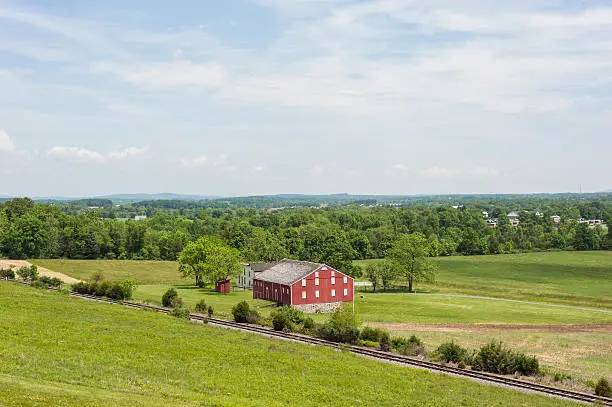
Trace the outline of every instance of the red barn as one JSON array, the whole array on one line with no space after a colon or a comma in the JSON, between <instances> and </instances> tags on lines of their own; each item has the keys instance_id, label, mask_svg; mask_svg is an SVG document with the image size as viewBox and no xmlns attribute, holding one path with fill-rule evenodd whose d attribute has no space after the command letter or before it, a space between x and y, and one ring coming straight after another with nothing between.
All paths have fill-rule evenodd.
<instances>
[{"instance_id":1,"label":"red barn","mask_svg":"<svg viewBox=\"0 0 612 407\"><path fill-rule=\"evenodd\" d=\"M318 310L324 312L332 311L346 302L352 302L354 298L354 279L324 264L285 259L270 268L256 275L253 281L253 298L274 301L282 305L291 305L306 312L314 312Z\"/></svg>"}]
</instances>

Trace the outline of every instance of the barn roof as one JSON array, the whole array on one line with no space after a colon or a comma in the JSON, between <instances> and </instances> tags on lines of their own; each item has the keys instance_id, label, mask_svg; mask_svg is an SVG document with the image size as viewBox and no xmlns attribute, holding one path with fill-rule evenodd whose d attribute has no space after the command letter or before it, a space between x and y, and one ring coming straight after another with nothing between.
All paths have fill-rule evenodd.
<instances>
[{"instance_id":1,"label":"barn roof","mask_svg":"<svg viewBox=\"0 0 612 407\"><path fill-rule=\"evenodd\" d=\"M250 266L252 271L257 273L262 272L278 264L278 262L270 262L266 263L250 263Z\"/></svg>"},{"instance_id":2,"label":"barn roof","mask_svg":"<svg viewBox=\"0 0 612 407\"><path fill-rule=\"evenodd\" d=\"M307 276L322 266L324 264L287 259L283 259L275 265L257 275L254 279L286 285L290 285Z\"/></svg>"}]
</instances>

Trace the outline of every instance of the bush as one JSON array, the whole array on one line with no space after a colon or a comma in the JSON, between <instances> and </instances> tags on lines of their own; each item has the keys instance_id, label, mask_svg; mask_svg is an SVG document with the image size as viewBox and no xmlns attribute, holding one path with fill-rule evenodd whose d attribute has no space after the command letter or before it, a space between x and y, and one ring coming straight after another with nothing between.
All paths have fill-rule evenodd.
<instances>
[{"instance_id":1,"label":"bush","mask_svg":"<svg viewBox=\"0 0 612 407\"><path fill-rule=\"evenodd\" d=\"M37 267L36 265L32 265L30 266L25 266L18 269L16 274L22 279L27 282L34 281L38 279L38 272Z\"/></svg>"},{"instance_id":2,"label":"bush","mask_svg":"<svg viewBox=\"0 0 612 407\"><path fill-rule=\"evenodd\" d=\"M450 362L454 363L465 362L468 354L468 350L461 347L453 342L447 342L449 343L444 343L439 346L436 351L439 359L444 362Z\"/></svg>"},{"instance_id":3,"label":"bush","mask_svg":"<svg viewBox=\"0 0 612 407\"><path fill-rule=\"evenodd\" d=\"M492 373L505 374L512 374L517 372L523 375L533 375L539 372L539 361L534 357L527 356L522 353L514 352L507 348L500 342L494 341L480 348L473 358L472 363L472 367L476 370L481 370Z\"/></svg>"},{"instance_id":4,"label":"bush","mask_svg":"<svg viewBox=\"0 0 612 407\"><path fill-rule=\"evenodd\" d=\"M184 303L182 299L180 298L176 298L172 300L170 307L173 308L180 308L184 307Z\"/></svg>"},{"instance_id":5,"label":"bush","mask_svg":"<svg viewBox=\"0 0 612 407\"><path fill-rule=\"evenodd\" d=\"M274 330L279 331L292 330L293 325L287 314L279 311L275 311L272 316L272 323Z\"/></svg>"},{"instance_id":6,"label":"bush","mask_svg":"<svg viewBox=\"0 0 612 407\"><path fill-rule=\"evenodd\" d=\"M208 306L208 308L207 312L209 317L212 317L213 313L214 310L213 310L212 306Z\"/></svg>"},{"instance_id":7,"label":"bush","mask_svg":"<svg viewBox=\"0 0 612 407\"><path fill-rule=\"evenodd\" d=\"M360 340L359 342L361 346L368 347L377 348L379 347L379 343L377 342L366 340Z\"/></svg>"},{"instance_id":8,"label":"bush","mask_svg":"<svg viewBox=\"0 0 612 407\"><path fill-rule=\"evenodd\" d=\"M0 278L5 279L14 279L15 277L15 273L13 269L11 268L7 269L0 269Z\"/></svg>"},{"instance_id":9,"label":"bush","mask_svg":"<svg viewBox=\"0 0 612 407\"><path fill-rule=\"evenodd\" d=\"M303 327L304 329L309 331L314 329L315 328L315 324L314 320L310 317L306 317L303 322Z\"/></svg>"},{"instance_id":10,"label":"bush","mask_svg":"<svg viewBox=\"0 0 612 407\"><path fill-rule=\"evenodd\" d=\"M170 288L163 294L162 299L162 305L165 307L172 307L172 302L178 298L178 293L174 288Z\"/></svg>"},{"instance_id":11,"label":"bush","mask_svg":"<svg viewBox=\"0 0 612 407\"><path fill-rule=\"evenodd\" d=\"M379 342L381 351L389 352L391 349L391 341L390 334L386 331L382 331Z\"/></svg>"},{"instance_id":12,"label":"bush","mask_svg":"<svg viewBox=\"0 0 612 407\"><path fill-rule=\"evenodd\" d=\"M376 342L380 342L381 337L387 332L383 330L384 329L369 327L370 326L365 326L362 330L360 334L360 339L368 341Z\"/></svg>"},{"instance_id":13,"label":"bush","mask_svg":"<svg viewBox=\"0 0 612 407\"><path fill-rule=\"evenodd\" d=\"M125 281L111 283L109 282L80 282L72 285L72 291L78 293L83 294L103 296L118 300L129 300L132 296L133 290L135 286L133 282L127 280Z\"/></svg>"},{"instance_id":14,"label":"bush","mask_svg":"<svg viewBox=\"0 0 612 407\"><path fill-rule=\"evenodd\" d=\"M595 393L597 396L608 397L612 397L612 389L607 379L606 379L602 377L598 381L595 387Z\"/></svg>"},{"instance_id":15,"label":"bush","mask_svg":"<svg viewBox=\"0 0 612 407\"><path fill-rule=\"evenodd\" d=\"M261 318L259 313L254 309L250 309L246 318L246 322L250 324L256 324L260 319Z\"/></svg>"},{"instance_id":16,"label":"bush","mask_svg":"<svg viewBox=\"0 0 612 407\"><path fill-rule=\"evenodd\" d=\"M55 277L41 276L38 280L48 285L48 286L57 287L55 288L60 287L63 283L63 281L58 278Z\"/></svg>"},{"instance_id":17,"label":"bush","mask_svg":"<svg viewBox=\"0 0 612 407\"><path fill-rule=\"evenodd\" d=\"M37 288L40 289L48 289L49 286L45 283L41 281L37 280L36 280L31 283L31 287Z\"/></svg>"},{"instance_id":18,"label":"bush","mask_svg":"<svg viewBox=\"0 0 612 407\"><path fill-rule=\"evenodd\" d=\"M190 312L188 308L180 307L176 307L168 314L170 315L178 318L185 319L190 319Z\"/></svg>"},{"instance_id":19,"label":"bush","mask_svg":"<svg viewBox=\"0 0 612 407\"><path fill-rule=\"evenodd\" d=\"M340 308L333 313L329 320L317 327L315 332L318 337L331 341L353 344L358 343L360 332L357 321L353 313L342 308Z\"/></svg>"},{"instance_id":20,"label":"bush","mask_svg":"<svg viewBox=\"0 0 612 407\"><path fill-rule=\"evenodd\" d=\"M405 355L410 356L425 355L425 349L422 342L419 338L413 335L409 338L403 337L395 337L391 340L391 344L392 348L399 353Z\"/></svg>"},{"instance_id":21,"label":"bush","mask_svg":"<svg viewBox=\"0 0 612 407\"><path fill-rule=\"evenodd\" d=\"M206 304L204 299L201 299L195 306L195 311L202 314L206 313L208 308Z\"/></svg>"},{"instance_id":22,"label":"bush","mask_svg":"<svg viewBox=\"0 0 612 407\"><path fill-rule=\"evenodd\" d=\"M272 324L274 329L278 331L290 331L294 330L296 326L304 323L306 319L303 312L299 310L288 306L284 306L279 308L272 313ZM309 328L303 327L306 329L311 329L314 325L314 321L311 320L309 323L312 322L312 326Z\"/></svg>"},{"instance_id":23,"label":"bush","mask_svg":"<svg viewBox=\"0 0 612 407\"><path fill-rule=\"evenodd\" d=\"M104 280L104 276L102 272L101 271L97 271L96 273L95 271L90 280L93 282L99 282L103 280Z\"/></svg>"},{"instance_id":24,"label":"bush","mask_svg":"<svg viewBox=\"0 0 612 407\"><path fill-rule=\"evenodd\" d=\"M246 323L250 312L250 308L249 304L245 301L242 301L235 305L232 309L232 314L235 322L244 323Z\"/></svg>"}]
</instances>

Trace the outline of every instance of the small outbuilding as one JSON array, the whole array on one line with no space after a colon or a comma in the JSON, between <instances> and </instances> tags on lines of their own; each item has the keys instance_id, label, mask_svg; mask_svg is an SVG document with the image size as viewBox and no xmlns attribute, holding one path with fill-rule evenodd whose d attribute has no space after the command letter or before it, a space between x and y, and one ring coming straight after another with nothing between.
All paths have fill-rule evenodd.
<instances>
[{"instance_id":1,"label":"small outbuilding","mask_svg":"<svg viewBox=\"0 0 612 407\"><path fill-rule=\"evenodd\" d=\"M258 274L253 278L253 298L274 301L281 305L290 305L305 312L331 312L345 303L354 301L354 279L324 264L285 259Z\"/></svg>"},{"instance_id":2,"label":"small outbuilding","mask_svg":"<svg viewBox=\"0 0 612 407\"><path fill-rule=\"evenodd\" d=\"M215 291L219 293L230 293L231 289L230 283L230 279L225 279L223 280L218 280L215 285Z\"/></svg>"}]
</instances>

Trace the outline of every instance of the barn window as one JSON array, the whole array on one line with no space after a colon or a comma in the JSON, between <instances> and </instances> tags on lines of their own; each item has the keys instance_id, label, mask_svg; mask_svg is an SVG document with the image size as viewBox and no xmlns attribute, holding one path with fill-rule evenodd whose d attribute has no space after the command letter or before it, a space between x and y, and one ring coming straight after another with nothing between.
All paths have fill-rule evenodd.
<instances>
[{"instance_id":1,"label":"barn window","mask_svg":"<svg viewBox=\"0 0 612 407\"><path fill-rule=\"evenodd\" d=\"M302 286L305 287L306 285L306 279L302 279Z\"/></svg>"},{"instance_id":2,"label":"barn window","mask_svg":"<svg viewBox=\"0 0 612 407\"><path fill-rule=\"evenodd\" d=\"M327 267L324 266L320 269L323 271L327 270Z\"/></svg>"},{"instance_id":3,"label":"barn window","mask_svg":"<svg viewBox=\"0 0 612 407\"><path fill-rule=\"evenodd\" d=\"M335 285L335 277L331 277L331 284L334 285Z\"/></svg>"},{"instance_id":4,"label":"barn window","mask_svg":"<svg viewBox=\"0 0 612 407\"><path fill-rule=\"evenodd\" d=\"M345 284L348 283L348 277L345 276L344 278L344 282Z\"/></svg>"},{"instance_id":5,"label":"barn window","mask_svg":"<svg viewBox=\"0 0 612 407\"><path fill-rule=\"evenodd\" d=\"M331 272L331 276L334 277L335 275L335 271L332 270Z\"/></svg>"},{"instance_id":6,"label":"barn window","mask_svg":"<svg viewBox=\"0 0 612 407\"><path fill-rule=\"evenodd\" d=\"M315 278L315 286L319 286L319 278Z\"/></svg>"},{"instance_id":7,"label":"barn window","mask_svg":"<svg viewBox=\"0 0 612 407\"><path fill-rule=\"evenodd\" d=\"M336 291L337 290L333 289L331 291L331 296L334 297L336 296Z\"/></svg>"},{"instance_id":8,"label":"barn window","mask_svg":"<svg viewBox=\"0 0 612 407\"><path fill-rule=\"evenodd\" d=\"M320 294L318 290L316 290L315 293L315 297L318 298L320 297Z\"/></svg>"},{"instance_id":9,"label":"barn window","mask_svg":"<svg viewBox=\"0 0 612 407\"><path fill-rule=\"evenodd\" d=\"M347 296L348 294L348 289L345 288L344 291L344 296Z\"/></svg>"},{"instance_id":10,"label":"barn window","mask_svg":"<svg viewBox=\"0 0 612 407\"><path fill-rule=\"evenodd\" d=\"M306 291L303 291L302 294L302 299L306 299L307 297Z\"/></svg>"},{"instance_id":11,"label":"barn window","mask_svg":"<svg viewBox=\"0 0 612 407\"><path fill-rule=\"evenodd\" d=\"M319 277L319 273L317 270L315 273L315 277L319 278L317 277Z\"/></svg>"}]
</instances>

